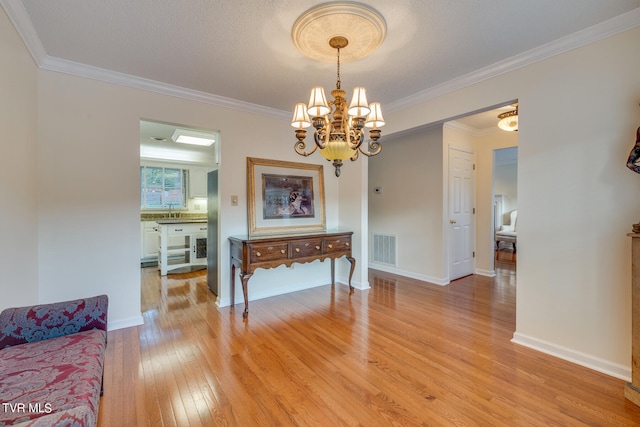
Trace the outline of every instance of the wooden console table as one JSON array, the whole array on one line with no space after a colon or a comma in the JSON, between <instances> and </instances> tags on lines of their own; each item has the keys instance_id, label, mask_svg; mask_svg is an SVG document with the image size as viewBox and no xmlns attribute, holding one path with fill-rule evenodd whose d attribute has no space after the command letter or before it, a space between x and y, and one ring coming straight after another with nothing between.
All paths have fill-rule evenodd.
<instances>
[{"instance_id":1,"label":"wooden console table","mask_svg":"<svg viewBox=\"0 0 640 427\"><path fill-rule=\"evenodd\" d=\"M640 234L636 233L627 234L632 238L632 362L631 366L632 370L632 381L625 386L624 393L626 398L640 407Z\"/></svg>"},{"instance_id":2,"label":"wooden console table","mask_svg":"<svg viewBox=\"0 0 640 427\"><path fill-rule=\"evenodd\" d=\"M231 262L231 306L234 306L235 294L235 282L236 268L240 268L240 276L242 283L245 307L242 318L248 318L248 282L254 271L259 268L269 269L282 265L289 266L295 262L300 263L306 263L318 260L331 259L331 285L335 284L335 259L345 256L351 265L349 276L349 283L350 293L354 293L351 282L356 262L352 255L352 246L351 241L353 232L326 232L310 234L250 237L230 237L231 248L230 252Z\"/></svg>"}]
</instances>

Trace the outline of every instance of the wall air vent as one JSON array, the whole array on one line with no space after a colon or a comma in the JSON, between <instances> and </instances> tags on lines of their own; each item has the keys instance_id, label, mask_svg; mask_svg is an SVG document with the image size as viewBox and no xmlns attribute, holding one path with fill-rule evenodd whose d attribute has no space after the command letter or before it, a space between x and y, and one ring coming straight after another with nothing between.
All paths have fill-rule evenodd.
<instances>
[{"instance_id":1,"label":"wall air vent","mask_svg":"<svg viewBox=\"0 0 640 427\"><path fill-rule=\"evenodd\" d=\"M391 266L397 266L397 235L393 234L383 234L374 232L372 235L372 262L376 263L385 264Z\"/></svg>"}]
</instances>

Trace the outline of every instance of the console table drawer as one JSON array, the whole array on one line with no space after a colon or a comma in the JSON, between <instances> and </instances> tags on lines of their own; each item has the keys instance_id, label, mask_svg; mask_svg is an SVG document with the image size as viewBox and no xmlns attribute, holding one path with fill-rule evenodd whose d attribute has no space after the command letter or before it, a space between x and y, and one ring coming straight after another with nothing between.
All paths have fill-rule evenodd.
<instances>
[{"instance_id":1,"label":"console table drawer","mask_svg":"<svg viewBox=\"0 0 640 427\"><path fill-rule=\"evenodd\" d=\"M331 239L325 239L325 253L337 252L351 249L351 241L350 236L340 236L339 238Z\"/></svg>"},{"instance_id":2,"label":"console table drawer","mask_svg":"<svg viewBox=\"0 0 640 427\"><path fill-rule=\"evenodd\" d=\"M274 244L254 244L250 246L250 254L251 262L260 262L276 260L281 259L286 259L288 256L288 243L276 243Z\"/></svg>"},{"instance_id":3,"label":"console table drawer","mask_svg":"<svg viewBox=\"0 0 640 427\"><path fill-rule=\"evenodd\" d=\"M309 256L318 255L322 253L322 239L315 239L311 240L308 240L296 242L292 242L292 258L296 258Z\"/></svg>"}]
</instances>

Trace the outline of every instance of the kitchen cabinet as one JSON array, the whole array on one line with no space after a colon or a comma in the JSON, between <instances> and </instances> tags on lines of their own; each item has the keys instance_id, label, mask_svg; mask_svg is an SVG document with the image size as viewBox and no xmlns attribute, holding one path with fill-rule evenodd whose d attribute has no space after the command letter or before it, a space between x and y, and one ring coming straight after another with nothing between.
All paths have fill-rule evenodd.
<instances>
[{"instance_id":1,"label":"kitchen cabinet","mask_svg":"<svg viewBox=\"0 0 640 427\"><path fill-rule=\"evenodd\" d=\"M157 221L142 221L141 224L141 263L157 261L158 255L158 233L159 231Z\"/></svg>"},{"instance_id":2,"label":"kitchen cabinet","mask_svg":"<svg viewBox=\"0 0 640 427\"><path fill-rule=\"evenodd\" d=\"M163 220L157 222L159 227L158 242L158 268L163 276L176 269L180 268L196 266L206 266L207 260L207 225L206 220L193 221L185 220Z\"/></svg>"},{"instance_id":3,"label":"kitchen cabinet","mask_svg":"<svg viewBox=\"0 0 640 427\"><path fill-rule=\"evenodd\" d=\"M207 198L207 175L209 171L204 168L190 168L189 173L189 198Z\"/></svg>"}]
</instances>

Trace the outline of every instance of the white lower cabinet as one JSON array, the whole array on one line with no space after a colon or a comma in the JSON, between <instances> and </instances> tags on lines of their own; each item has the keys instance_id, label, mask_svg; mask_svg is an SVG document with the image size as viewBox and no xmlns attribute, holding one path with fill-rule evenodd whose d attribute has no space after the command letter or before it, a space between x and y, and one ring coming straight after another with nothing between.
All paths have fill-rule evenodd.
<instances>
[{"instance_id":1,"label":"white lower cabinet","mask_svg":"<svg viewBox=\"0 0 640 427\"><path fill-rule=\"evenodd\" d=\"M141 221L141 240L142 244L141 251L141 262L150 262L157 261L158 257L158 243L159 245L158 237L159 229L156 221Z\"/></svg>"},{"instance_id":2,"label":"white lower cabinet","mask_svg":"<svg viewBox=\"0 0 640 427\"><path fill-rule=\"evenodd\" d=\"M174 222L164 223L160 220L159 224L158 245L158 268L163 276L173 270L180 268L198 265L206 265L207 261L207 226L206 222L182 222L178 223Z\"/></svg>"}]
</instances>

